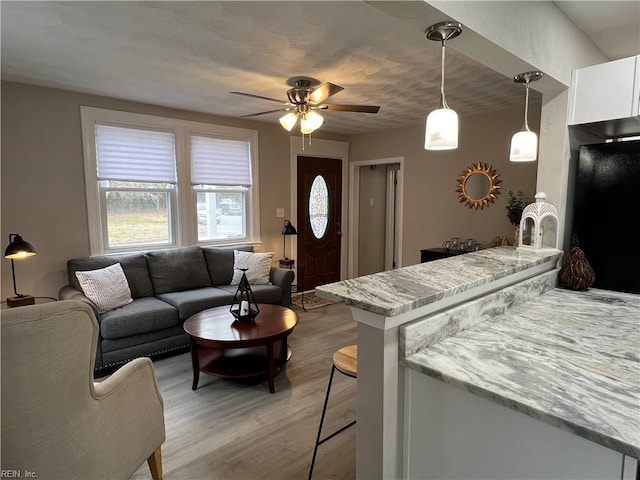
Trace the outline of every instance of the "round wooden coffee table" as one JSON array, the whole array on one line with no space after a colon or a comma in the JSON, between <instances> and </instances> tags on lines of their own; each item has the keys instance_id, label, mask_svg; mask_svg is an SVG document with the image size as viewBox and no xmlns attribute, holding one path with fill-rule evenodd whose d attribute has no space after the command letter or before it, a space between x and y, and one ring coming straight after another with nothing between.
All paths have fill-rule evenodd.
<instances>
[{"instance_id":1,"label":"round wooden coffee table","mask_svg":"<svg viewBox=\"0 0 640 480\"><path fill-rule=\"evenodd\" d=\"M266 375L270 392L275 393L274 377L281 371L281 367L289 360L291 353L287 345L286 339L298 322L297 314L291 309L277 305L259 304L259 313L253 321L237 321L230 312L228 305L205 310L194 315L185 321L184 329L189 336L193 371L193 391L197 388L200 372L224 378L245 378Z\"/></svg>"}]
</instances>

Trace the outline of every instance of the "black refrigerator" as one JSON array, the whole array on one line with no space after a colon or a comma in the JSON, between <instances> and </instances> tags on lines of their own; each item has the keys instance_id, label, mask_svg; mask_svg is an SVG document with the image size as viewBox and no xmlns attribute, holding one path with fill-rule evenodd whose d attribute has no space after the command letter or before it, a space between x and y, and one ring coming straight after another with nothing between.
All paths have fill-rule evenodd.
<instances>
[{"instance_id":1,"label":"black refrigerator","mask_svg":"<svg viewBox=\"0 0 640 480\"><path fill-rule=\"evenodd\" d=\"M640 140L586 145L580 147L576 176L574 195L573 233L595 272L594 288L598 288L636 294L640 293L640 225Z\"/></svg>"}]
</instances>

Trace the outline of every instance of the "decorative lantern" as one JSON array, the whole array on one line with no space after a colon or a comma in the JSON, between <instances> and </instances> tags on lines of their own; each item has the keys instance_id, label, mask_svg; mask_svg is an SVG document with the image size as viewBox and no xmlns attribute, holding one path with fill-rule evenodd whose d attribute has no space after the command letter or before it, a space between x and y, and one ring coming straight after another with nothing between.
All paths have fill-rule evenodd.
<instances>
[{"instance_id":1,"label":"decorative lantern","mask_svg":"<svg viewBox=\"0 0 640 480\"><path fill-rule=\"evenodd\" d=\"M258 315L259 311L258 305L256 301L245 273L247 269L245 268L240 269L243 273L237 290L230 308L231 314L239 321L251 321Z\"/></svg>"},{"instance_id":2,"label":"decorative lantern","mask_svg":"<svg viewBox=\"0 0 640 480\"><path fill-rule=\"evenodd\" d=\"M545 202L546 198L546 193L540 192L535 195L535 203L529 205L524 208L521 219L519 233L518 250L527 250L558 251L559 231L558 210L552 205Z\"/></svg>"}]
</instances>

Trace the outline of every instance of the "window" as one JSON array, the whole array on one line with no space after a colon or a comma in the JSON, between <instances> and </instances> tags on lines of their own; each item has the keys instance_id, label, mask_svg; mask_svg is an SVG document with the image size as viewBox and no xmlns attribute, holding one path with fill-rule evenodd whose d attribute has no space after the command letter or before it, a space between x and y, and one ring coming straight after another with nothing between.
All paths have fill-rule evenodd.
<instances>
[{"instance_id":1,"label":"window","mask_svg":"<svg viewBox=\"0 0 640 480\"><path fill-rule=\"evenodd\" d=\"M249 130L123 112L81 107L85 159L85 171L91 252L97 254L199 244L234 244L259 242L258 234L259 216L257 176L257 132Z\"/></svg>"},{"instance_id":2,"label":"window","mask_svg":"<svg viewBox=\"0 0 640 480\"><path fill-rule=\"evenodd\" d=\"M250 163L250 145L249 141L214 138L196 135L191 135L191 182L196 195L198 210L198 241L202 242L223 239L243 238L246 234L245 230L246 194L252 183Z\"/></svg>"},{"instance_id":3,"label":"window","mask_svg":"<svg viewBox=\"0 0 640 480\"><path fill-rule=\"evenodd\" d=\"M104 209L105 250L135 248L144 245L156 245L160 246L173 245L175 236L172 226L176 224L174 212L176 180L175 141L173 133L107 125L95 124L95 132L97 167L97 177L100 200Z\"/></svg>"},{"instance_id":4,"label":"window","mask_svg":"<svg viewBox=\"0 0 640 480\"><path fill-rule=\"evenodd\" d=\"M318 239L322 238L326 232L328 224L328 204L329 198L327 185L324 179L321 175L317 175L314 180L311 187L309 197L309 219L314 236Z\"/></svg>"}]
</instances>

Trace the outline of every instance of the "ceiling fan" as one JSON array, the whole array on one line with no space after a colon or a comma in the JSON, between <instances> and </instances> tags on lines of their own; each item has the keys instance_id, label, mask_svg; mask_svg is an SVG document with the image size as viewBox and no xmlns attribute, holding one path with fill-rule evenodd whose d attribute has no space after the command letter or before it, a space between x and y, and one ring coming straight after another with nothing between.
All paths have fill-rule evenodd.
<instances>
[{"instance_id":1,"label":"ceiling fan","mask_svg":"<svg viewBox=\"0 0 640 480\"><path fill-rule=\"evenodd\" d=\"M308 77L292 77L286 82L291 88L287 92L288 101L284 101L259 95L235 91L229 93L275 102L281 104L281 108L246 115L242 117L251 117L283 111L288 113L280 118L280 123L286 130L291 131L300 117L301 133L310 134L322 125L324 120L317 110L370 113L376 114L379 110L380 106L334 104L330 103L324 103L328 98L342 91L345 88L329 82L321 84L318 80Z\"/></svg>"}]
</instances>

